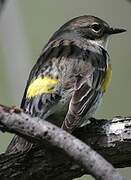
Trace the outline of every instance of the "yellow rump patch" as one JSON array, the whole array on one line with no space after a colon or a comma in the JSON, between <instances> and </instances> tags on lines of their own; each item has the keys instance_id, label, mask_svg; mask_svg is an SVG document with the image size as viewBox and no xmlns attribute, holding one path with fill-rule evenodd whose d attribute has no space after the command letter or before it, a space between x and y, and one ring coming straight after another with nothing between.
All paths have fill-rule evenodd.
<instances>
[{"instance_id":1,"label":"yellow rump patch","mask_svg":"<svg viewBox=\"0 0 131 180\"><path fill-rule=\"evenodd\" d=\"M40 95L43 93L52 93L54 91L54 87L58 84L59 80L58 79L54 79L48 76L44 76L46 77L41 78L43 77L40 77L33 81L29 86L27 92L27 96L25 97L30 98L31 98L35 96Z\"/></svg>"},{"instance_id":2,"label":"yellow rump patch","mask_svg":"<svg viewBox=\"0 0 131 180\"><path fill-rule=\"evenodd\" d=\"M106 76L102 84L101 88L104 93L107 89L111 81L112 77L112 71L111 64L109 64L106 74Z\"/></svg>"}]
</instances>

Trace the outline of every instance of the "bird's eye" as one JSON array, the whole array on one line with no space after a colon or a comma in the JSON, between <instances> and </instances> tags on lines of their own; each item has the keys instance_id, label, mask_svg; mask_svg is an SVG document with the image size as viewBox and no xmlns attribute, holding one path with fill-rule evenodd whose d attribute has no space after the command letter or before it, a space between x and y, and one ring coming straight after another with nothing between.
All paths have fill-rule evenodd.
<instances>
[{"instance_id":1,"label":"bird's eye","mask_svg":"<svg viewBox=\"0 0 131 180\"><path fill-rule=\"evenodd\" d=\"M96 23L91 26L94 31L97 32L101 30L101 25Z\"/></svg>"}]
</instances>

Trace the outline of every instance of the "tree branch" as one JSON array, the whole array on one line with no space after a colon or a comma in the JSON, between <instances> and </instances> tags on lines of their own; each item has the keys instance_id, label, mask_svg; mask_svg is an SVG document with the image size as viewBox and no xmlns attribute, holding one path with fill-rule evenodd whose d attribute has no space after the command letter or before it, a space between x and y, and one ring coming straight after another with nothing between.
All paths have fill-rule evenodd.
<instances>
[{"instance_id":1,"label":"tree branch","mask_svg":"<svg viewBox=\"0 0 131 180\"><path fill-rule=\"evenodd\" d=\"M40 179L50 179L54 178L58 180L60 179L67 180L80 176L88 172L98 179L123 179L113 167L106 161L89 147L68 133L45 121L41 121L40 119L36 118L32 118L28 115L24 113L20 110L15 108L13 109L1 106L0 107L0 128L3 132L7 131L8 132L15 133L27 139L32 142L41 145L33 148L30 152L11 154L4 154L0 156L0 176L3 180L10 179L23 179L27 180ZM123 167L131 165L131 158L127 156L131 153L130 147L131 135L131 118L125 118L117 117L111 121L103 120L98 122L98 120L92 119L90 124L85 127L77 129L73 134L86 143L89 144L103 155L107 159L117 167ZM48 144L47 141L53 145Z\"/></svg>"}]
</instances>

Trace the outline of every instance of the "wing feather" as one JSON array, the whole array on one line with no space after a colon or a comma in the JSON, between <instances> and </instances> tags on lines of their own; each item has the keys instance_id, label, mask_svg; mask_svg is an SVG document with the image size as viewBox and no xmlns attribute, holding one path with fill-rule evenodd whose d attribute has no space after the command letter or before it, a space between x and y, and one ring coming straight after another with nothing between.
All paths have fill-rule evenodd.
<instances>
[{"instance_id":1,"label":"wing feather","mask_svg":"<svg viewBox=\"0 0 131 180\"><path fill-rule=\"evenodd\" d=\"M103 93L101 90L101 87L104 80L106 76L107 68L108 63L107 65L108 60L106 55L106 51L103 50L103 48L101 52L105 54L100 56L97 56L97 54L94 54L94 56L88 57L87 61L91 61L89 62L92 66L92 68L89 66L85 67L87 68L87 74L83 76L79 75L77 78L74 89L74 92L72 98L70 102L69 109L66 116L62 126L62 128L69 132L72 132L75 128L80 126L83 122L82 119L85 115L89 113L92 107L98 102L101 97ZM105 63L103 67L103 62L102 63L98 63L97 61L102 61L100 60L104 61ZM91 64L92 60L94 62L96 61L96 66ZM92 58L94 59L91 60L91 57Z\"/></svg>"}]
</instances>

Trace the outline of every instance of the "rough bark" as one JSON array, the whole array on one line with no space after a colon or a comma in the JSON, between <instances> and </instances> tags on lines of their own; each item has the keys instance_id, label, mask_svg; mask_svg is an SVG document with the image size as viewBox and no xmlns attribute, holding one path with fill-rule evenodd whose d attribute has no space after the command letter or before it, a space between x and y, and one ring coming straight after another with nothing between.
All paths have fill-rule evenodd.
<instances>
[{"instance_id":1,"label":"rough bark","mask_svg":"<svg viewBox=\"0 0 131 180\"><path fill-rule=\"evenodd\" d=\"M41 145L35 147L29 152L20 153L12 154L2 154L0 157L0 179L4 180L9 179L17 179L28 180L43 179L48 180L53 179L60 180L58 179L69 180L78 177L86 173L90 173L97 179L123 179L113 167L109 164L100 156L87 146L79 140L54 126L49 124L50 123L40 121L38 118L31 118L25 114L18 109L3 108L1 105L0 110L0 128L3 132L6 131L10 132L15 133L27 139L32 142L36 143ZM85 127L76 130L73 135L80 139L87 144L91 145L95 149L110 162L116 167L126 167L131 165L131 149L130 145L131 137L131 117L122 118L124 117L117 117L109 121L105 120L98 121L100 120L91 119L90 124ZM48 144L49 141L52 145ZM104 173L102 171L104 168ZM87 172L87 168L89 172Z\"/></svg>"}]
</instances>

